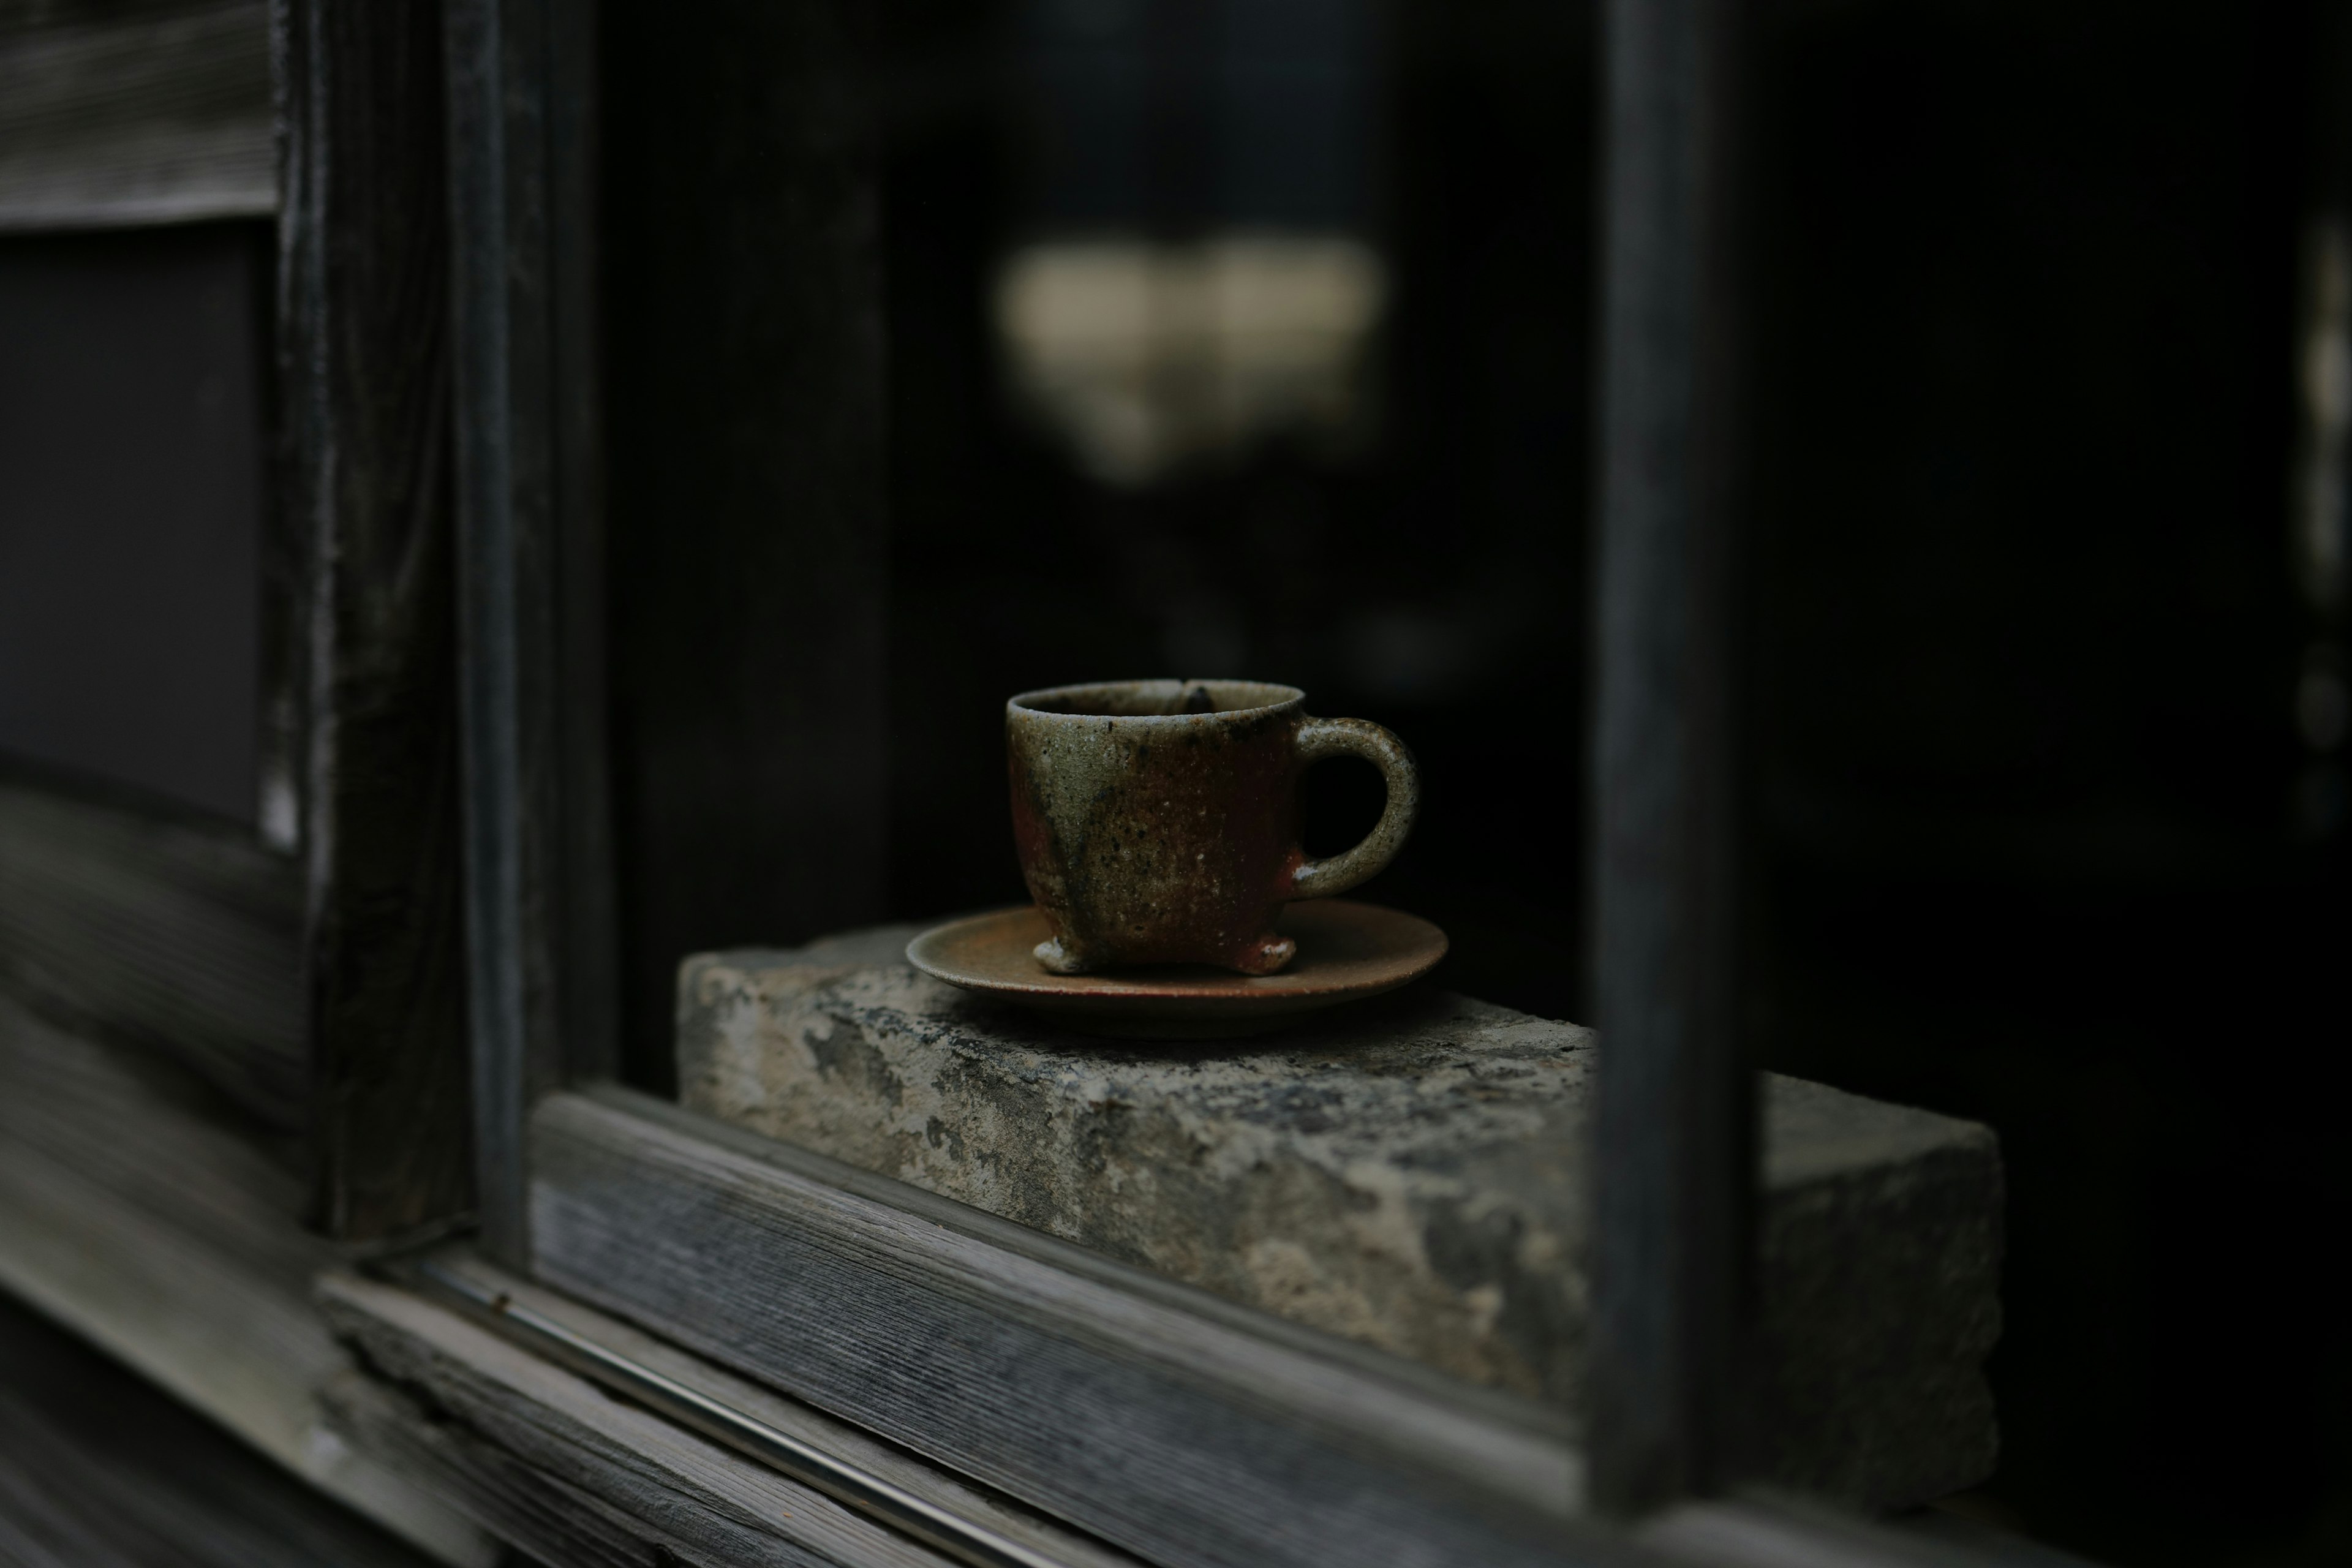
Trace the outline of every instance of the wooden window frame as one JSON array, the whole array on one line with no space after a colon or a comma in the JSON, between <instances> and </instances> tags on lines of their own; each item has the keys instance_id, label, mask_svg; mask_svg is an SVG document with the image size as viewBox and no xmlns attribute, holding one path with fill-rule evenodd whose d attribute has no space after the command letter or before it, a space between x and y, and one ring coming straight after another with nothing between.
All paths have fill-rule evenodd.
<instances>
[{"instance_id":1,"label":"wooden window frame","mask_svg":"<svg viewBox=\"0 0 2352 1568\"><path fill-rule=\"evenodd\" d=\"M295 811L284 813L278 835L259 830L33 763L0 762L0 861L8 875L0 904L0 978L52 1018L173 1057L265 1127L299 1132L309 1115L310 1077L299 953L304 900ZM169 222L272 218L278 213L265 7L253 0L127 17L69 6L0 35L0 237L110 231ZM277 721L298 694L299 544L275 509L262 519L262 733L256 737L262 791L299 774L300 726ZM199 155L158 156L160 148L193 138Z\"/></svg>"},{"instance_id":2,"label":"wooden window frame","mask_svg":"<svg viewBox=\"0 0 2352 1568\"><path fill-rule=\"evenodd\" d=\"M439 1L162 0L131 8L77 2L37 8L0 37L0 84L36 87L0 97L0 232L61 234L236 219L275 226L263 408L269 479L261 523L259 801L248 825L30 763L0 763L0 961L9 1136L0 1142L6 1288L322 1490L450 1563L488 1564L499 1547L463 1514L335 1440L319 1421L320 1386L359 1375L310 1301L312 1278L340 1255L405 1245L470 1221L473 1178L467 1100L447 321L446 143Z\"/></svg>"},{"instance_id":3,"label":"wooden window frame","mask_svg":"<svg viewBox=\"0 0 2352 1568\"><path fill-rule=\"evenodd\" d=\"M1552 1412L1209 1296L890 1180L730 1128L614 1084L614 910L598 575L603 530L594 318L593 19L553 0L448 0L471 1023L480 1245L491 1262L763 1387L779 1391L1156 1563L1328 1564L1377 1561L1584 1563L1771 1561L1795 1540L1857 1562L1958 1562L1944 1549L1750 1501L1672 1505L1735 1482L1753 1115L1729 1013L1727 555L1735 421L1727 119L1735 0L1609 0L1606 305L1596 837L1601 1065L1593 1420L1586 1431Z\"/></svg>"},{"instance_id":4,"label":"wooden window frame","mask_svg":"<svg viewBox=\"0 0 2352 1568\"><path fill-rule=\"evenodd\" d=\"M386 1243L458 1223L473 1207L463 1029L450 500L447 487L444 128L437 97L376 91L383 81L439 82L437 11L412 2L357 20L302 0L187 0L138 10L67 6L5 42L0 74L39 89L0 109L11 157L0 169L0 233L83 232L218 219L277 219L273 395L264 400L274 458L263 519L257 820L251 828L26 763L0 766L0 828L16 877L0 908L0 961L14 989L71 1026L175 1058L272 1134L299 1140L310 1156L312 1223L349 1242Z\"/></svg>"},{"instance_id":5,"label":"wooden window frame","mask_svg":"<svg viewBox=\"0 0 2352 1568\"><path fill-rule=\"evenodd\" d=\"M325 1314L400 1385L338 1373L324 1394L362 1434L437 1479L433 1498L385 1504L381 1476L342 1492L457 1562L488 1549L440 1503L555 1558L1336 1564L1367 1560L1578 1563L1952 1563L1968 1554L1752 1499L1723 1500L1739 1475L1741 1336L1749 1237L1749 1082L1729 1016L1732 751L1727 563L1738 466L1731 0L1610 0L1594 904L1601 1057L1592 1409L1581 1428L1560 1414L1175 1283L890 1180L683 1111L616 1083L616 950L600 574L604 559L596 297L593 10L563 0L267 0L273 103L241 100L245 142L218 164L121 184L120 148L171 138L185 89L257 80L253 59L213 49L225 16L262 0L187 0L195 33L88 37L159 89L93 95L92 117L42 154L94 194L37 226L101 226L275 213L278 476L268 535L264 786L287 805L253 832L10 769L0 778L0 847L31 889L0 900L0 977L72 1028L174 1058L271 1138L303 1140L312 1175L312 1221L345 1243L398 1248L478 1217L481 1257L426 1257L394 1282L331 1279ZM197 1201L268 1264L182 1289L156 1281L183 1255L167 1225L101 1243L147 1261L142 1308L160 1343L173 1314L254 1320L266 1349L320 1329L300 1294L322 1245L211 1168ZM303 1473L310 1399L294 1373L269 1386L279 1406L239 1427ZM825 1510L886 1481L947 1521L927 1535L920 1508L879 1532ZM800 1557L761 1531L761 1509L803 1511ZM236 1425L218 1385L173 1385ZM180 1111L122 1095L121 1121ZM456 1425L401 1405L423 1387ZM260 138L275 141L275 183L258 179Z\"/></svg>"}]
</instances>

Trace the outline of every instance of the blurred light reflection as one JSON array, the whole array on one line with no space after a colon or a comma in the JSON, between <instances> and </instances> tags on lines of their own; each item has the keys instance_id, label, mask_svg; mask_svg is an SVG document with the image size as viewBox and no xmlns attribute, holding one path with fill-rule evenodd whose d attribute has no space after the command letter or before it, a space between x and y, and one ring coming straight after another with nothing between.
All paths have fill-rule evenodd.
<instances>
[{"instance_id":1,"label":"blurred light reflection","mask_svg":"<svg viewBox=\"0 0 2352 1568\"><path fill-rule=\"evenodd\" d=\"M1387 302L1389 280L1381 257L1360 240L1341 235L1227 233L1181 244L1118 237L1056 240L1029 245L1007 257L996 279L995 315L1014 392L1025 406L1064 439L1086 471L1108 484L1143 486L1188 462L1241 454L1272 437L1290 437L1326 449L1350 447L1364 437L1371 409L1369 348Z\"/></svg>"}]
</instances>

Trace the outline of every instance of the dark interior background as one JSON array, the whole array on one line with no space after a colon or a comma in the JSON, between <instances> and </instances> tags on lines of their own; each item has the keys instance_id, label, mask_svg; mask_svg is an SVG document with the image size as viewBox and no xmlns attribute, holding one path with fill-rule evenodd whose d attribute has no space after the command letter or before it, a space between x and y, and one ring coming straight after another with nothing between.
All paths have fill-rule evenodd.
<instances>
[{"instance_id":1,"label":"dark interior background","mask_svg":"<svg viewBox=\"0 0 2352 1568\"><path fill-rule=\"evenodd\" d=\"M1368 894L1436 919L1455 943L1441 983L1547 1015L1578 1016L1592 127L1590 13L1528 0L1286 1L1244 27L1234 7L1142 0L772 8L740 0L605 7L605 211L616 754L631 1074L666 1083L669 977L681 952L1017 900L1003 796L1001 702L1023 687L1124 675L1238 672L1306 686L1316 708L1391 724L1428 773L1425 826ZM2011 1169L2001 1473L1971 1506L2116 1563L2326 1563L2352 1556L2352 1338L2325 1279L2352 1210L2344 1137L2347 888L2340 763L2297 735L2298 672L2335 627L2298 595L2287 542L2298 230L2334 177L2323 143L2352 79L2332 60L2337 7L2303 0L1811 0L1772 6L1755 43L1755 502L1748 566L1749 1025L1763 1065L1991 1122ZM1015 405L989 310L999 258L1038 234L1109 231L1171 244L1249 224L1346 227L1387 262L1372 424L1352 447L1273 438L1136 488L1095 479ZM1369 777L1335 764L1309 779L1310 846L1344 841L1378 806ZM1318 164L1297 148L1344 121L1353 141ZM1290 99L1248 87L1252 60L1291 81Z\"/></svg>"},{"instance_id":2,"label":"dark interior background","mask_svg":"<svg viewBox=\"0 0 2352 1568\"><path fill-rule=\"evenodd\" d=\"M1139 674L1244 675L1301 685L1315 712L1372 718L1406 737L1426 774L1423 822L1375 896L1427 913L1454 935L1454 984L1550 1014L1570 1011L1574 993L1580 737L1558 706L1575 688L1580 641L1589 276L1589 30L1573 7L1410 5L1388 9L1284 0L1309 47L1179 32L1167 5L1131 5L1130 39L1131 92L1098 107L1055 80L1084 67L1023 39L1017 22L953 5L894 6L885 56L904 71L1002 82L997 91L920 100L887 127L884 171L889 343L890 910L903 918L1024 899L1005 821L1002 700L1022 689ZM1028 236L1111 229L1174 243L1263 226L1358 231L1386 255L1391 280L1368 437L1344 455L1280 435L1128 489L1095 481L1013 405L988 313L990 272L1002 251ZM1379 784L1368 765L1334 762L1309 775L1309 847L1328 853L1360 837L1379 812ZM1255 62L1277 83L1265 98L1327 94L1285 126L1232 82ZM1123 129L1133 138L1126 159L1074 155ZM1315 157L1318 124L1327 142L1360 135L1348 155ZM1318 74L1313 42L1350 50ZM1355 178L1337 191L1318 176L1336 165Z\"/></svg>"},{"instance_id":3,"label":"dark interior background","mask_svg":"<svg viewBox=\"0 0 2352 1568\"><path fill-rule=\"evenodd\" d=\"M268 226L235 221L112 234L0 237L0 756L239 821L255 819L259 722Z\"/></svg>"},{"instance_id":4,"label":"dark interior background","mask_svg":"<svg viewBox=\"0 0 2352 1568\"><path fill-rule=\"evenodd\" d=\"M1749 598L1756 623L1752 1020L1770 1066L1989 1121L2002 1133L2011 1183L2007 1326L1994 1365L2006 1451L1993 1493L2051 1537L2122 1563L2343 1562L2352 1552L2352 1386L2326 1242L2352 1222L2352 1164L2334 1111L2344 1102L2351 926L2337 765L2298 738L2294 700L2307 647L2330 632L2298 593L2287 545L2298 227L2326 174L2314 147L2347 83L2330 56L2337 9L2248 4L1844 5L1790 12L1764 46L1769 211L1759 248L1759 505Z\"/></svg>"}]
</instances>

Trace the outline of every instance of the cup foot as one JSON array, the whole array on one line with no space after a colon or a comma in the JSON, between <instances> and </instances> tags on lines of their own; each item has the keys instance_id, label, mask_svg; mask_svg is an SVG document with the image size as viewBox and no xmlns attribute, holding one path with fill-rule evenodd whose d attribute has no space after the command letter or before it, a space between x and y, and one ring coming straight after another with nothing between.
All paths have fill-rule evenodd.
<instances>
[{"instance_id":1,"label":"cup foot","mask_svg":"<svg viewBox=\"0 0 2352 1568\"><path fill-rule=\"evenodd\" d=\"M1243 950L1233 961L1232 967L1245 974L1263 975L1274 973L1285 967L1296 954L1297 945L1294 940L1268 933Z\"/></svg>"},{"instance_id":2,"label":"cup foot","mask_svg":"<svg viewBox=\"0 0 2352 1568\"><path fill-rule=\"evenodd\" d=\"M1268 975L1281 971L1297 954L1297 942L1268 932L1220 961L1221 966L1251 975ZM1031 952L1041 968L1054 974L1071 975L1094 973L1108 966L1103 962L1073 951L1058 936L1035 944Z\"/></svg>"}]
</instances>

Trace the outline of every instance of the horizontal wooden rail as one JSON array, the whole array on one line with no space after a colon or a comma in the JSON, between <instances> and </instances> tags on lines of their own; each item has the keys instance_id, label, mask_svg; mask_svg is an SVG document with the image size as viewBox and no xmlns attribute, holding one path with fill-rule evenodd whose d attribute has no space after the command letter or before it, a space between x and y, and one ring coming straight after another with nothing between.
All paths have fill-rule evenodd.
<instances>
[{"instance_id":1,"label":"horizontal wooden rail","mask_svg":"<svg viewBox=\"0 0 2352 1568\"><path fill-rule=\"evenodd\" d=\"M264 0L173 0L127 6L67 0L0 11L0 232L119 226L274 214L278 205L273 137L268 7Z\"/></svg>"},{"instance_id":2,"label":"horizontal wooden rail","mask_svg":"<svg viewBox=\"0 0 2352 1568\"><path fill-rule=\"evenodd\" d=\"M1614 1563L1644 1560L1636 1550L1578 1520L1582 1467L1569 1426L1557 1413L1454 1383L1410 1363L1271 1319L910 1187L715 1123L627 1090L553 1095L534 1116L531 1226L538 1277L727 1366L866 1427L1154 1561L1172 1565L1392 1563Z\"/></svg>"},{"instance_id":3,"label":"horizontal wooden rail","mask_svg":"<svg viewBox=\"0 0 2352 1568\"><path fill-rule=\"evenodd\" d=\"M457 1568L490 1568L498 1549L458 1513L317 1431L317 1393L352 1364L310 1306L312 1279L337 1260L334 1247L299 1225L304 1182L252 1139L250 1123L170 1063L61 1028L0 994L0 1291L31 1307L314 1487L373 1518Z\"/></svg>"},{"instance_id":4,"label":"horizontal wooden rail","mask_svg":"<svg viewBox=\"0 0 2352 1568\"><path fill-rule=\"evenodd\" d=\"M302 1128L310 1092L300 954L302 887L297 862L261 847L248 830L163 819L16 778L0 777L0 984L45 1014L181 1059L242 1107L276 1128Z\"/></svg>"}]
</instances>

